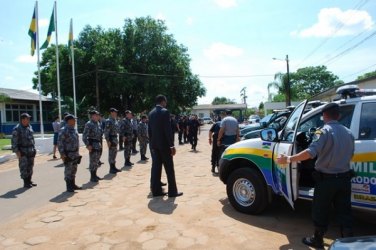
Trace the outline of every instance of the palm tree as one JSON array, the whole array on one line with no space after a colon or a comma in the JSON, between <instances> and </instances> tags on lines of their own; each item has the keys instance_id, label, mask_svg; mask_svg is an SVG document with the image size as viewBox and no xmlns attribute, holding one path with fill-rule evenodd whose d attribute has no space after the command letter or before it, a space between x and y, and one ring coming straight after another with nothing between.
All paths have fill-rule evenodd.
<instances>
[{"instance_id":1,"label":"palm tree","mask_svg":"<svg viewBox=\"0 0 376 250\"><path fill-rule=\"evenodd\" d=\"M274 81L269 83L267 87L268 91L268 101L272 101L273 97L273 94L269 91L273 88L277 89L279 94L285 94L286 87L287 83L287 75L283 73L279 72L274 75Z\"/></svg>"}]
</instances>

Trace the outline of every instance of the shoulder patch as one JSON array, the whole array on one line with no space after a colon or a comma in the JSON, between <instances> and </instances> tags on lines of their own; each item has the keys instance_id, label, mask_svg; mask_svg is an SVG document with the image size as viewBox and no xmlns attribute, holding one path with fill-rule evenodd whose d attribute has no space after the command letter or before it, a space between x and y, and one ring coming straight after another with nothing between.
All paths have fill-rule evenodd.
<instances>
[{"instance_id":1,"label":"shoulder patch","mask_svg":"<svg viewBox=\"0 0 376 250\"><path fill-rule=\"evenodd\" d=\"M313 136L312 142L313 141L314 142L318 141L322 133L322 130L320 129L318 130L316 130Z\"/></svg>"}]
</instances>

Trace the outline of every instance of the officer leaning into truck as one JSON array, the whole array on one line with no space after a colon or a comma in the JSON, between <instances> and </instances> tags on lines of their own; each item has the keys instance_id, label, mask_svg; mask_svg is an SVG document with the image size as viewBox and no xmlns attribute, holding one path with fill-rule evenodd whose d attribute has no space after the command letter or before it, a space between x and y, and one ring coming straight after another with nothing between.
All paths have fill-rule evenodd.
<instances>
[{"instance_id":1,"label":"officer leaning into truck","mask_svg":"<svg viewBox=\"0 0 376 250\"><path fill-rule=\"evenodd\" d=\"M295 155L287 156L282 154L277 160L277 164L288 164L292 162L298 162L317 157L315 165L315 170L312 175L315 182L314 196L312 206L312 216L315 228L314 235L310 237L303 238L302 242L306 245L317 248L324 248L323 237L327 229L329 222L329 212L333 203L339 223L341 227L341 237L350 237L353 235L352 226L351 201L351 179L354 173L350 169L350 161L354 152L354 138L350 130L338 122L340 115L339 105L335 103L329 103L324 106L322 110L323 118L325 125L315 133L315 137L309 148Z\"/></svg>"}]
</instances>

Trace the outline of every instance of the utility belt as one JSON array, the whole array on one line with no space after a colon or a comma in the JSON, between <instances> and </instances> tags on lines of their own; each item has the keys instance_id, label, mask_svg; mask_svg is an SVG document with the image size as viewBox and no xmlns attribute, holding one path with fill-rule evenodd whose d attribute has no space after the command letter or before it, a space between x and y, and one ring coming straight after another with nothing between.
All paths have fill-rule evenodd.
<instances>
[{"instance_id":1,"label":"utility belt","mask_svg":"<svg viewBox=\"0 0 376 250\"><path fill-rule=\"evenodd\" d=\"M102 146L102 140L94 139L90 139L89 137L88 141L90 146L94 145L92 144L95 143L100 143Z\"/></svg>"},{"instance_id":2,"label":"utility belt","mask_svg":"<svg viewBox=\"0 0 376 250\"><path fill-rule=\"evenodd\" d=\"M356 176L355 171L351 169L351 170L348 171L343 173L338 173L334 174L324 173L317 171L316 170L312 172L312 175L313 179L317 182L326 179L337 179L348 178L352 178Z\"/></svg>"},{"instance_id":3,"label":"utility belt","mask_svg":"<svg viewBox=\"0 0 376 250\"><path fill-rule=\"evenodd\" d=\"M82 156L80 155L74 158L71 158L67 156L64 161L64 163L68 163L79 164L81 163Z\"/></svg>"},{"instance_id":4,"label":"utility belt","mask_svg":"<svg viewBox=\"0 0 376 250\"><path fill-rule=\"evenodd\" d=\"M19 147L19 151L21 155L22 156L31 157L35 157L36 153L36 148L35 150L34 146L19 146L18 149ZM22 149L26 149L27 150L22 150Z\"/></svg>"}]
</instances>

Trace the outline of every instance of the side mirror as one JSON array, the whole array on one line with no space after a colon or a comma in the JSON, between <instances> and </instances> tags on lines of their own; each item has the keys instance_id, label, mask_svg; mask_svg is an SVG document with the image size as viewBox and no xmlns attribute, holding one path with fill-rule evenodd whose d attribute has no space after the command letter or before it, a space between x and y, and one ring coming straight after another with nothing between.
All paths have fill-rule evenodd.
<instances>
[{"instance_id":1,"label":"side mirror","mask_svg":"<svg viewBox=\"0 0 376 250\"><path fill-rule=\"evenodd\" d=\"M264 141L274 142L277 141L278 137L278 134L276 130L272 128L268 128L270 129L265 129L261 131L261 139Z\"/></svg>"},{"instance_id":2,"label":"side mirror","mask_svg":"<svg viewBox=\"0 0 376 250\"><path fill-rule=\"evenodd\" d=\"M267 122L261 122L261 126L262 128L266 128L267 126Z\"/></svg>"}]
</instances>

